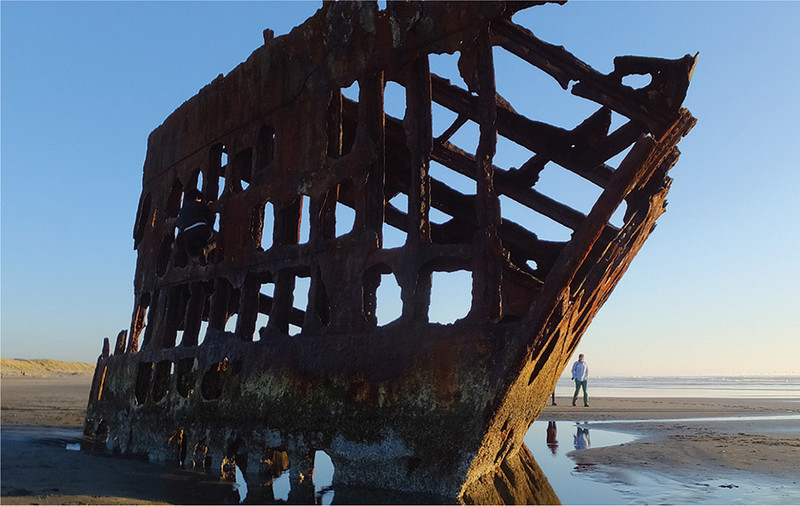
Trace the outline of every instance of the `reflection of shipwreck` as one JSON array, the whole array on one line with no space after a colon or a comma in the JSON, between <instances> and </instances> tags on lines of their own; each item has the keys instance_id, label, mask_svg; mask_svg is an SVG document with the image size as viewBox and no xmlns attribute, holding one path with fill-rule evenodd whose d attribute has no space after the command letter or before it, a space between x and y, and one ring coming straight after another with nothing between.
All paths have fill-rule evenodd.
<instances>
[{"instance_id":1,"label":"reflection of shipwreck","mask_svg":"<svg viewBox=\"0 0 800 506\"><path fill-rule=\"evenodd\" d=\"M540 2L389 2L385 11L361 2L332 2L286 36L270 39L227 76L218 78L175 111L150 135L134 236L138 257L132 325L99 359L87 411L86 434L103 438L109 450L214 465L233 462L253 473L286 451L295 487L310 473L315 450L325 450L335 465L334 484L364 485L435 494L467 502L521 500L538 487L522 437L540 412L579 339L662 214L679 141L696 122L682 104L696 59L616 58L612 74L600 74L562 48L544 42L510 20L514 11ZM516 112L496 91L492 47L500 47L555 79L566 91L599 104L595 113L570 131L532 120ZM184 189L198 187L218 198L220 246L208 266L186 261L174 249L175 221ZM429 324L428 310L433 272L470 271L473 301L468 316L450 325ZM534 185L542 169L571 171L603 189L591 211L585 215L537 191ZM501 194L574 231L569 242L544 241L509 218L499 206ZM379 327L375 312L377 287L391 275L401 289L402 314L396 321ZM466 90L430 72L429 54L455 53ZM493 165L498 135L531 151L518 169ZM462 194L428 174L431 161L474 181L475 195ZM405 118L384 114L384 87L397 82L406 94ZM480 133L472 150L459 149L448 140L465 123L477 125ZM432 103L454 112L457 120L438 137L432 133ZM406 233L405 245L384 250L381 239L387 225ZM355 212L352 231L337 235L336 220L344 208ZM651 82L638 90L622 84L623 76L649 74ZM340 91L358 81L358 101L347 100ZM609 219L625 203L624 226L614 227ZM452 217L439 225L428 218L434 208ZM387 203L399 193L407 196L407 210ZM309 238L300 240L300 221L309 216ZM612 111L626 121L610 131ZM616 168L605 163L630 148Z\"/></svg>"}]
</instances>

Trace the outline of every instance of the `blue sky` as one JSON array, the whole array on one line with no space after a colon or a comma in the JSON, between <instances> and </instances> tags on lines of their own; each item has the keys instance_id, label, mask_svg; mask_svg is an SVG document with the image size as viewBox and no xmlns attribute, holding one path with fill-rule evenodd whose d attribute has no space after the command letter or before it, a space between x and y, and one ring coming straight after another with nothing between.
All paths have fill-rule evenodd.
<instances>
[{"instance_id":1,"label":"blue sky","mask_svg":"<svg viewBox=\"0 0 800 506\"><path fill-rule=\"evenodd\" d=\"M800 38L796 37L800 2L588 2L530 8L514 17L544 40L563 46L601 72L610 72L614 56L629 54L675 58L699 51L700 57L685 104L700 122L683 142L666 213L580 345L596 375L800 374L800 277L797 266L800 230L796 218L800 180L800 97ZM264 27L283 35L316 11L322 2L12 2L0 1L0 121L2 206L0 352L3 357L95 361L103 339L131 325L135 260L132 235L148 134L182 103L219 74L229 72L261 44ZM567 128L595 109L571 96L562 104L558 87L497 53L499 90L517 109ZM556 176L547 181L547 190L579 207L592 195L589 189L576 192ZM496 161L500 166L518 165L525 155L512 146L501 145ZM437 56L431 65L444 73L453 60Z\"/></svg>"}]
</instances>

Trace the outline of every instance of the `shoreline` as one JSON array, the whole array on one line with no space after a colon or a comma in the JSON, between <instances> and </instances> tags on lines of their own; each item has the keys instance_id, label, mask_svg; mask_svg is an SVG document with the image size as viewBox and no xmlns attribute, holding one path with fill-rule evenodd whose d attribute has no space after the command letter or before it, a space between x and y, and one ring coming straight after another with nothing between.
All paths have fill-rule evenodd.
<instances>
[{"instance_id":1,"label":"shoreline","mask_svg":"<svg viewBox=\"0 0 800 506\"><path fill-rule=\"evenodd\" d=\"M702 485L709 489L729 486L742 488L731 493L742 493L747 487L744 483L755 481L771 488L763 496L747 497L749 503L797 503L800 497L796 491L800 480L800 399L713 398L675 397L590 397L590 407L571 406L571 398L558 396L556 406L547 405L537 420L572 422L582 427L617 431L635 435L637 439L625 444L570 451L566 454L575 464L575 473L588 479L647 491L636 481L648 473L673 487ZM152 482L201 479L193 473L128 459L101 457L83 452L69 452L56 435L59 429L81 430L91 379L88 375L65 374L42 376L2 376L2 437L2 502L8 504L126 504L167 501L184 502L180 497L164 493ZM636 502L676 502L698 502L701 496L680 497L677 501L644 495ZM138 472L138 479L128 478L131 468ZM219 483L218 479L205 475L207 483ZM112 478L103 479L111 469L115 470ZM586 503L598 501L587 498Z\"/></svg>"},{"instance_id":2,"label":"shoreline","mask_svg":"<svg viewBox=\"0 0 800 506\"><path fill-rule=\"evenodd\" d=\"M686 396L674 397L669 396L657 397L590 397L590 406L585 408L579 398L577 406L571 406L571 397L556 396L556 406L551 405L549 399L539 419L547 418L558 421L603 420L634 420L699 418L757 415L800 414L800 399L784 398L728 397L690 397Z\"/></svg>"}]
</instances>

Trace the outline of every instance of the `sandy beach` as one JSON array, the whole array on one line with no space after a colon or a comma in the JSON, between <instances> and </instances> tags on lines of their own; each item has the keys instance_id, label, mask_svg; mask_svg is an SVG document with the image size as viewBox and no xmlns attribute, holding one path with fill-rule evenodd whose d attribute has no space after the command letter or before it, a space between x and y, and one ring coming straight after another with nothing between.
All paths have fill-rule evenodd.
<instances>
[{"instance_id":1,"label":"sandy beach","mask_svg":"<svg viewBox=\"0 0 800 506\"><path fill-rule=\"evenodd\" d=\"M671 398L592 398L590 407L572 407L570 399L557 398L557 406L547 406L539 420L586 422L585 426L637 434L638 439L628 444L571 451L568 456L576 462L576 470L587 473L599 481L626 481L626 469L670 475L674 480L730 477L731 487L735 486L735 473L747 473L795 490L796 497L776 502L800 503L800 422L799 418L782 419L773 415L800 415L800 402L789 400ZM185 488L222 486L214 477L133 460L64 450L81 426L91 378L88 374L63 373L42 375L3 375L2 380L2 504L129 504L186 502ZM194 502L208 502L208 497L196 495Z\"/></svg>"}]
</instances>

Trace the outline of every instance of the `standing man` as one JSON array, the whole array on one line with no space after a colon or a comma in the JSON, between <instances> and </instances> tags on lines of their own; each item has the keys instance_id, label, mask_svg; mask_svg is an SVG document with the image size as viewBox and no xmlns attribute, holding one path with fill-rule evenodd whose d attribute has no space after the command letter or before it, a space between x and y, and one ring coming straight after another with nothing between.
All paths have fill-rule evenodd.
<instances>
[{"instance_id":1,"label":"standing man","mask_svg":"<svg viewBox=\"0 0 800 506\"><path fill-rule=\"evenodd\" d=\"M572 371L572 378L575 382L576 388L573 396L572 405L575 406L581 388L583 388L583 398L585 407L589 407L588 400L588 395L586 389L589 372L588 364L584 360L584 354L579 354L578 360L573 364Z\"/></svg>"}]
</instances>

